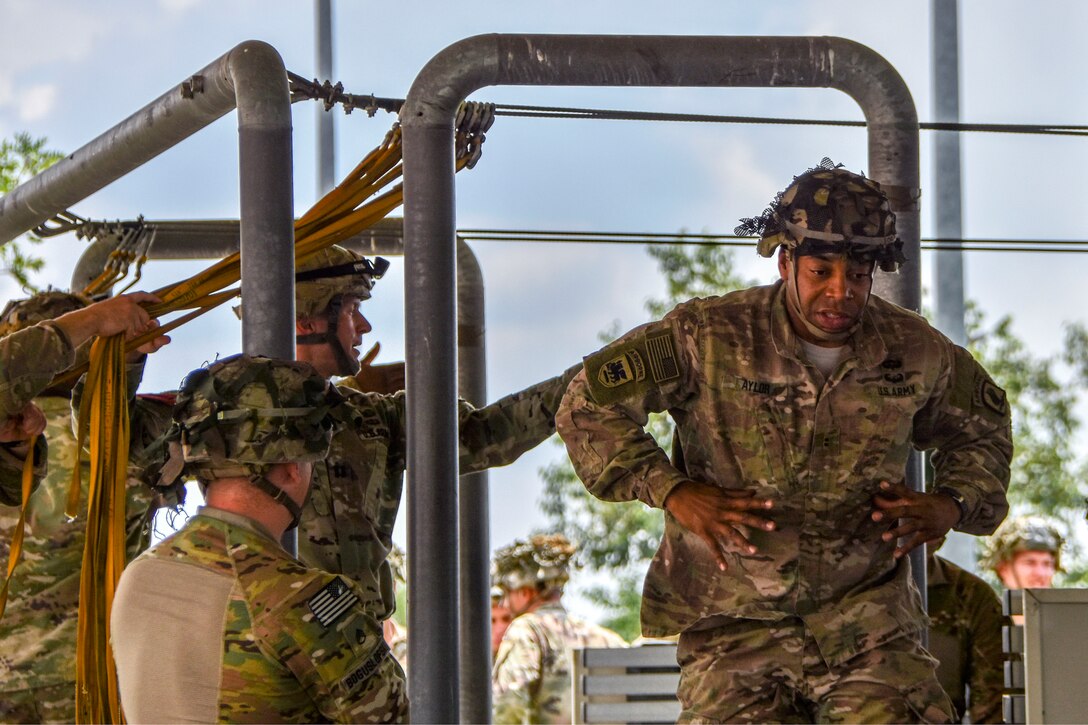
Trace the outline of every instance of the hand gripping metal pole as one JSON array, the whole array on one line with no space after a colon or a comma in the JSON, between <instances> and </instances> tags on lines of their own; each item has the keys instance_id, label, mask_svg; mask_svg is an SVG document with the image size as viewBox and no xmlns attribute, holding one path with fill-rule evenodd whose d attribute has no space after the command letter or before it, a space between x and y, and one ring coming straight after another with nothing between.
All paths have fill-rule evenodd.
<instances>
[{"instance_id":1,"label":"hand gripping metal pole","mask_svg":"<svg viewBox=\"0 0 1088 725\"><path fill-rule=\"evenodd\" d=\"M458 722L457 678L451 677L449 664L457 661L457 441L454 294L455 205L453 122L458 105L472 92L489 85L768 87L830 87L846 92L860 104L869 127L869 174L889 190L908 261L898 275L879 279L879 293L914 310L920 301L918 199L919 169L917 112L905 83L889 62L865 46L841 38L486 35L464 39L437 54L416 77L400 115L404 131L407 365L411 391L408 397L408 451L409 571L414 601L409 613L412 708L415 722ZM463 693L479 693L489 682L460 682Z\"/></svg>"}]
</instances>

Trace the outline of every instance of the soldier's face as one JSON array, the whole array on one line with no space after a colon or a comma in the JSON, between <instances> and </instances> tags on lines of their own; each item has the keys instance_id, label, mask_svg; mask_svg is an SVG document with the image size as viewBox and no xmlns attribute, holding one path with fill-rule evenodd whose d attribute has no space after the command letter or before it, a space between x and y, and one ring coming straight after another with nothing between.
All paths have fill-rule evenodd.
<instances>
[{"instance_id":1,"label":"soldier's face","mask_svg":"<svg viewBox=\"0 0 1088 725\"><path fill-rule=\"evenodd\" d=\"M501 603L491 605L491 635L492 657L497 652L505 632L510 625L513 619L513 615L509 609Z\"/></svg>"},{"instance_id":2,"label":"soldier's face","mask_svg":"<svg viewBox=\"0 0 1088 725\"><path fill-rule=\"evenodd\" d=\"M1053 553L1042 551L1023 551L1016 553L1011 561L1003 563L997 567L998 574L1007 588L1013 589L1036 588L1050 588L1056 571L1056 562Z\"/></svg>"},{"instance_id":3,"label":"soldier's face","mask_svg":"<svg viewBox=\"0 0 1088 725\"><path fill-rule=\"evenodd\" d=\"M831 334L847 332L858 321L870 294L872 285L873 263L860 262L841 255L830 254L798 256L795 264L791 256L782 253L778 260L780 276L788 285L795 285L799 304L799 310L789 309L791 317L799 313L814 327ZM823 345L828 343L815 338L796 321L794 327L799 336L814 344ZM796 269L796 281L793 277Z\"/></svg>"},{"instance_id":4,"label":"soldier's face","mask_svg":"<svg viewBox=\"0 0 1088 725\"><path fill-rule=\"evenodd\" d=\"M345 295L342 299L342 303L337 328L338 338L346 353L356 361L359 357L358 348L361 344L363 335L371 331L372 327L368 321L361 313L360 306L362 300L350 295Z\"/></svg>"}]
</instances>

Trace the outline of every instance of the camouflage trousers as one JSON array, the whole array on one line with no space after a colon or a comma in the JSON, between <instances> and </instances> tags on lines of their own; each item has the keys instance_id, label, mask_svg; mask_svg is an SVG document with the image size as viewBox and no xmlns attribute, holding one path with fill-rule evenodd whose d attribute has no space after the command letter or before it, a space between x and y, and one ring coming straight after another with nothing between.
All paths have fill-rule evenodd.
<instances>
[{"instance_id":1,"label":"camouflage trousers","mask_svg":"<svg viewBox=\"0 0 1088 725\"><path fill-rule=\"evenodd\" d=\"M713 629L686 632L680 635L677 657L682 673L677 693L683 708L679 722L696 723L740 722L825 723L850 722L877 723L943 723L953 720L953 707L935 677L936 661L924 650L916 636L905 634L859 655L832 669L822 659L816 641L798 618L774 622L738 620Z\"/></svg>"},{"instance_id":2,"label":"camouflage trousers","mask_svg":"<svg viewBox=\"0 0 1088 725\"><path fill-rule=\"evenodd\" d=\"M75 682L42 687L0 692L0 723L71 723L75 721Z\"/></svg>"}]
</instances>

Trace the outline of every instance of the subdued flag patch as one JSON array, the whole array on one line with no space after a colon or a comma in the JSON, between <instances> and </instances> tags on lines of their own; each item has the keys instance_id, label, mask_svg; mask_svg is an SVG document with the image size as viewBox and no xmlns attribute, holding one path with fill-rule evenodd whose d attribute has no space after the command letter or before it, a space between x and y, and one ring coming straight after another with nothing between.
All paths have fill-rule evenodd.
<instances>
[{"instance_id":1,"label":"subdued flag patch","mask_svg":"<svg viewBox=\"0 0 1088 725\"><path fill-rule=\"evenodd\" d=\"M327 627L333 623L359 601L357 596L341 577L337 576L319 592L308 600L307 604L316 619L322 626Z\"/></svg>"},{"instance_id":2,"label":"subdued flag patch","mask_svg":"<svg viewBox=\"0 0 1088 725\"><path fill-rule=\"evenodd\" d=\"M676 359L671 335L667 334L648 338L646 342L649 365L654 381L659 383L679 377L679 370Z\"/></svg>"}]
</instances>

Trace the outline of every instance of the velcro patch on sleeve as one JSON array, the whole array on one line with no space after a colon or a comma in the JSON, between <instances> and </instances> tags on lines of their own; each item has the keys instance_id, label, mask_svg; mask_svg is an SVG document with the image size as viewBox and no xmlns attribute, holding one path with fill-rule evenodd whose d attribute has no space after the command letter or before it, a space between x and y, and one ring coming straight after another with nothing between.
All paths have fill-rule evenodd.
<instances>
[{"instance_id":1,"label":"velcro patch on sleeve","mask_svg":"<svg viewBox=\"0 0 1088 725\"><path fill-rule=\"evenodd\" d=\"M643 333L626 340L615 343L585 358L585 369L588 383L594 399L597 403L604 404L637 398L645 393L681 376L681 364L676 355L676 345L670 328L665 324L650 327Z\"/></svg>"},{"instance_id":2,"label":"velcro patch on sleeve","mask_svg":"<svg viewBox=\"0 0 1088 725\"><path fill-rule=\"evenodd\" d=\"M307 604L316 619L323 627L327 628L335 622L359 602L357 595L341 577L338 576L315 595L308 600Z\"/></svg>"},{"instance_id":3,"label":"velcro patch on sleeve","mask_svg":"<svg viewBox=\"0 0 1088 725\"><path fill-rule=\"evenodd\" d=\"M1003 416L1007 413L1008 407L1006 393L987 376L979 375L976 381L974 400L976 407L984 407L996 415Z\"/></svg>"},{"instance_id":4,"label":"velcro patch on sleeve","mask_svg":"<svg viewBox=\"0 0 1088 725\"><path fill-rule=\"evenodd\" d=\"M351 692L377 672L382 663L390 653L390 649L383 639L379 639L377 650L361 664L353 670L342 679L342 684L346 692Z\"/></svg>"}]
</instances>

